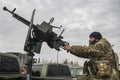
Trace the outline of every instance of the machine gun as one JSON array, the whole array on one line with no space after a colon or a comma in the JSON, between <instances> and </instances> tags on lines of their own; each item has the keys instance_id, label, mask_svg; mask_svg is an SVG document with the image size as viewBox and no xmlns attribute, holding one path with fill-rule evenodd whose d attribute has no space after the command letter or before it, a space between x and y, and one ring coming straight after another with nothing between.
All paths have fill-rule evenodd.
<instances>
[{"instance_id":1,"label":"machine gun","mask_svg":"<svg viewBox=\"0 0 120 80\"><path fill-rule=\"evenodd\" d=\"M61 40L64 38L61 36L64 31L64 29L59 36L54 32L53 33L53 28L59 28L59 30L62 26L59 27L53 26L51 24L54 20L54 18L51 18L49 22L50 23L48 23L44 21L40 24L42 25L36 24L38 25L33 24L33 20L35 12L35 10L33 10L33 15L32 13L31 21L29 21L27 20L15 13L16 8L15 8L11 11L9 10L5 7L3 7L3 10L7 11L13 15L13 17L20 21L26 25L29 26L28 34L26 40L24 47L25 52L26 51L35 52L39 53L41 51L35 51L36 49L37 44L40 48L39 49L41 48L42 42L46 42L50 48L54 48L58 51L60 51L60 47L65 45L66 42Z\"/></svg>"},{"instance_id":2,"label":"machine gun","mask_svg":"<svg viewBox=\"0 0 120 80\"><path fill-rule=\"evenodd\" d=\"M59 28L59 30L62 26L59 27L53 26L51 24L54 20L54 18L51 18L49 22L50 23L48 23L44 21L43 21L40 26L39 24L35 25L33 23L35 13L35 9L34 9L32 14L31 21L29 21L18 15L19 14L14 13L16 9L15 7L12 11L9 10L5 7L3 7L3 10L7 11L13 15L13 17L20 21L28 26L29 26L29 27L26 39L24 46L24 51L28 52L28 57L27 68L28 66L27 71L27 73L26 80L31 80L32 69L32 65L34 53L32 52L40 53L41 45L42 47L42 42L46 42L50 48L54 48L58 51L60 51L60 47L64 46L66 42L61 40L64 38L61 36L64 31L64 29L59 36L54 32L53 33L53 28Z\"/></svg>"}]
</instances>

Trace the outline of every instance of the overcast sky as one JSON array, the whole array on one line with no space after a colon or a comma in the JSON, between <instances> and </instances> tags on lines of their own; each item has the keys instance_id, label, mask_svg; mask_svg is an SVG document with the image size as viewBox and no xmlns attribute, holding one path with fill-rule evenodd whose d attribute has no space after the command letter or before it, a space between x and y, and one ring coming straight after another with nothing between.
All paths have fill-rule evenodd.
<instances>
[{"instance_id":1,"label":"overcast sky","mask_svg":"<svg viewBox=\"0 0 120 80\"><path fill-rule=\"evenodd\" d=\"M110 42L111 44L115 45L114 49L119 55L120 51L120 25L120 0L0 0L0 48L0 52L21 52L25 53L23 50L28 28L27 26L12 17L12 15L7 12L3 11L3 7L5 6L9 9L12 10L13 8L17 8L16 13L22 16L28 20L30 20L33 9L36 9L34 24L41 24L43 20L44 21L48 22L52 16L53 17L55 18L53 25L58 26L62 25L63 26L61 30L55 29L54 31L59 34L62 29L66 29L62 36L64 36L63 40L68 41L71 45L76 44L84 45L88 45L89 34L94 31L98 31L102 33L103 37L107 38ZM46 43L44 43L40 54L35 54L35 57L46 58L44 59L51 60L51 59L56 60L57 58L57 51L48 47ZM59 52L59 60L61 61L65 59L77 61L79 61L79 63L83 63L84 62L83 58L79 58L72 55L63 50Z\"/></svg>"}]
</instances>

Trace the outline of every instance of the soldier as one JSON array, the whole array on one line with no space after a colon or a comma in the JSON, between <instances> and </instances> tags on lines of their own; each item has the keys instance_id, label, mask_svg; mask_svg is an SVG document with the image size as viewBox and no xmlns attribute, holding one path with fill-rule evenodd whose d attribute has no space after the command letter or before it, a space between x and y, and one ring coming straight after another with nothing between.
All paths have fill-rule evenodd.
<instances>
[{"instance_id":1,"label":"soldier","mask_svg":"<svg viewBox=\"0 0 120 80\"><path fill-rule=\"evenodd\" d=\"M79 80L118 80L119 73L118 72L118 58L117 54L113 51L111 44L104 38L102 38L102 36L100 32L92 32L89 37L90 38L89 41L89 46L85 46L77 45L69 46L71 45L67 44L64 46L64 50L66 50L72 54L79 57L86 58L90 59L90 61L86 61L84 64L83 72L87 75L86 76L80 77Z\"/></svg>"}]
</instances>

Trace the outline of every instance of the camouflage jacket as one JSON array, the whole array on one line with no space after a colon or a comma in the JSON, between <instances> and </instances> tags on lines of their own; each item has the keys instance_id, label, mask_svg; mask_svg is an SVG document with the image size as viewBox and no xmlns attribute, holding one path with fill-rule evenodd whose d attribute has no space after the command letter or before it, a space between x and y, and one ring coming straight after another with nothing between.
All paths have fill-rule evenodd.
<instances>
[{"instance_id":1,"label":"camouflage jacket","mask_svg":"<svg viewBox=\"0 0 120 80\"><path fill-rule=\"evenodd\" d=\"M75 45L71 46L70 53L71 53L79 57L85 58L98 57L104 56L105 54L113 52L112 51L112 47L110 43L104 38L102 38L102 39L93 45L86 46L86 45L83 46L79 45Z\"/></svg>"},{"instance_id":2,"label":"camouflage jacket","mask_svg":"<svg viewBox=\"0 0 120 80\"><path fill-rule=\"evenodd\" d=\"M89 80L98 80L97 77L99 76L100 79L99 80L105 80L107 79L102 79L103 78L99 75L101 75L101 72L102 74L103 76L104 74L105 73L106 76L106 73L111 73L107 75L109 75L109 76L107 80L116 80L118 79L118 73L119 65L118 67L119 62L117 54L113 52L113 50L111 44L104 38L102 38L102 39L93 45L85 46L85 45L83 46L79 45L75 45L71 46L70 53L79 57L85 58L89 58L90 60L90 61L86 63L88 64L84 64L84 69L83 67L84 72L88 74L88 76L91 71L93 75L93 77ZM111 63L104 66L105 70L105 71L100 71L104 69L103 68L99 66L102 66L98 64L100 63L96 63L96 61L102 61L100 60L111 61L109 62ZM88 65L90 69L89 71L88 69ZM102 72L104 72L103 74ZM80 80L82 80L81 78ZM110 65L110 68L109 66ZM100 69L101 68L103 69ZM93 79L94 78L96 79Z\"/></svg>"}]
</instances>

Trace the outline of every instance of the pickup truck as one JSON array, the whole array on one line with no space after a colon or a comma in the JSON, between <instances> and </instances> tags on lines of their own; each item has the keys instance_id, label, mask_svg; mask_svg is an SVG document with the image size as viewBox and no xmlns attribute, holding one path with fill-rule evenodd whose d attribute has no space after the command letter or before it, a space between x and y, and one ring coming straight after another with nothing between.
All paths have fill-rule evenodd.
<instances>
[{"instance_id":1,"label":"pickup truck","mask_svg":"<svg viewBox=\"0 0 120 80\"><path fill-rule=\"evenodd\" d=\"M31 80L72 80L70 70L68 66L67 65L59 64L42 64L37 65L33 65L32 70L32 75ZM12 54L2 53L0 53L0 80L26 80L26 75L23 75L22 72L21 68L22 66L19 61L19 58L16 56Z\"/></svg>"},{"instance_id":2,"label":"pickup truck","mask_svg":"<svg viewBox=\"0 0 120 80\"><path fill-rule=\"evenodd\" d=\"M53 64L48 63L50 64L37 64L32 66L32 77L37 77L49 79L53 80L51 79L58 80L72 80L71 74L70 70L68 66L63 64L58 64L54 63L56 64L52 63Z\"/></svg>"}]
</instances>

